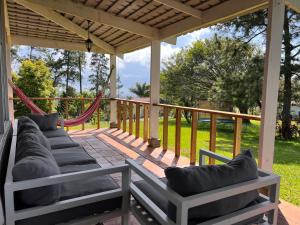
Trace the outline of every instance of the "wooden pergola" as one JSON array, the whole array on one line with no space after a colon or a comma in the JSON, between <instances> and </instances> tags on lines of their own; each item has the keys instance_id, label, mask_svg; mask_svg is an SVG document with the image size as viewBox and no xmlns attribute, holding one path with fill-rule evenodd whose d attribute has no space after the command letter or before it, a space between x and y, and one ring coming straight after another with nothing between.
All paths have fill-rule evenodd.
<instances>
[{"instance_id":1,"label":"wooden pergola","mask_svg":"<svg viewBox=\"0 0 300 225\"><path fill-rule=\"evenodd\" d=\"M1 100L2 106L0 111L1 121L9 120L9 112L12 112L12 104L8 101L8 97L13 95L8 87L7 80L10 76L10 57L9 51L11 45L27 45L39 47L86 51L85 41L88 37L88 21L92 22L89 28L91 33L90 37L93 43L92 51L110 54L110 63L115 66L117 57L132 51L146 47L151 45L151 64L150 133L149 145L156 147L160 144L158 139L159 109L154 105L159 103L160 85L160 47L161 41L176 45L176 37L186 33L232 19L236 17L251 13L261 9L268 8L269 12L268 28L263 89L262 116L260 139L259 163L261 168L268 170L272 170L274 151L274 142L280 67L281 49L284 14L286 5L300 12L300 0L294 0L46 0L5 0L0 2L1 44L0 54L1 60ZM111 110L110 121L113 128L116 124L117 118L115 101L111 101ZM111 98L116 98L116 66L111 80Z\"/></svg>"}]
</instances>

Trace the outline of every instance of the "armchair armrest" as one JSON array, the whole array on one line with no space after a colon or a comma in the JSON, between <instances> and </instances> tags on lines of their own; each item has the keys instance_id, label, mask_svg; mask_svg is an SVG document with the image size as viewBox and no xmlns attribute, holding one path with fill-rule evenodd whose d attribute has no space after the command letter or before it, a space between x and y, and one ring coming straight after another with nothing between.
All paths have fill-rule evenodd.
<instances>
[{"instance_id":1,"label":"armchair armrest","mask_svg":"<svg viewBox=\"0 0 300 225\"><path fill-rule=\"evenodd\" d=\"M200 149L199 154L199 164L201 165L205 165L205 156L207 156L211 158L213 158L219 161L226 163L230 161L231 159L228 158L224 156L222 156L210 151L202 149Z\"/></svg>"}]
</instances>

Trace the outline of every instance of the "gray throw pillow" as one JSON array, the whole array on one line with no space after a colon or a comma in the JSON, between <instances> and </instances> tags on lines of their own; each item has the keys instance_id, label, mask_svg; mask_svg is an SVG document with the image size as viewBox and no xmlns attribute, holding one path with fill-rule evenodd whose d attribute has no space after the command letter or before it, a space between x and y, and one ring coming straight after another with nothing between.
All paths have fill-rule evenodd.
<instances>
[{"instance_id":1,"label":"gray throw pillow","mask_svg":"<svg viewBox=\"0 0 300 225\"><path fill-rule=\"evenodd\" d=\"M29 116L39 127L42 131L55 130L57 129L58 115L58 113L53 113L51 114L42 115L36 114L30 114Z\"/></svg>"},{"instance_id":2,"label":"gray throw pillow","mask_svg":"<svg viewBox=\"0 0 300 225\"><path fill-rule=\"evenodd\" d=\"M168 186L181 195L186 197L231 185L244 182L255 179L257 179L258 175L257 164L250 151L246 151L235 158L226 164L218 165L192 166L184 168L170 167L165 170L165 174L168 181L167 182ZM245 207L258 198L258 191L252 191L241 194L220 200L189 209L189 219L207 219L224 215L235 211ZM169 202L168 213L169 215L174 221L176 217L176 207Z\"/></svg>"},{"instance_id":3,"label":"gray throw pillow","mask_svg":"<svg viewBox=\"0 0 300 225\"><path fill-rule=\"evenodd\" d=\"M17 150L25 149L24 143L28 141L29 140L42 144L45 147L50 151L51 150L51 146L49 140L45 137L41 131L35 128L32 128L28 129L23 129L23 131L17 135Z\"/></svg>"},{"instance_id":4,"label":"gray throw pillow","mask_svg":"<svg viewBox=\"0 0 300 225\"><path fill-rule=\"evenodd\" d=\"M17 118L18 120L18 134L22 133L24 130L35 129L40 130L39 126L31 119L29 117L25 116L22 116Z\"/></svg>"},{"instance_id":5,"label":"gray throw pillow","mask_svg":"<svg viewBox=\"0 0 300 225\"><path fill-rule=\"evenodd\" d=\"M51 176L60 174L59 168L54 159L45 155L35 155L33 156L27 156L18 161L13 168L12 172L14 181L21 181L39 178ZM17 201L19 201L23 204L30 206L34 206L47 205L55 202L60 199L60 193L61 189L60 184L52 185L43 187L35 188L17 192ZM44 148L43 146L37 143L39 148Z\"/></svg>"},{"instance_id":6,"label":"gray throw pillow","mask_svg":"<svg viewBox=\"0 0 300 225\"><path fill-rule=\"evenodd\" d=\"M54 158L50 151L51 147L49 143L42 141L42 137L35 133L30 133L24 132L18 136L17 144L16 149L16 162L28 156L42 156L52 158L54 161ZM45 137L45 141L49 141L46 139Z\"/></svg>"}]
</instances>

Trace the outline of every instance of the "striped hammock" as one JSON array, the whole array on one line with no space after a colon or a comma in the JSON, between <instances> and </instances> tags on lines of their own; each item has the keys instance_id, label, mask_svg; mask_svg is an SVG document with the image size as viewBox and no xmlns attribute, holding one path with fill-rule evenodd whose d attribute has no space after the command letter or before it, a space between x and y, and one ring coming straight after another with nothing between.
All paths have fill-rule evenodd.
<instances>
[{"instance_id":1,"label":"striped hammock","mask_svg":"<svg viewBox=\"0 0 300 225\"><path fill-rule=\"evenodd\" d=\"M76 118L63 121L63 126L67 127L76 126L81 124L85 122L91 118L93 114L98 108L101 102L102 94L102 92L99 92L96 97L92 104L88 107L86 111ZM25 95L23 91L18 87L10 80L8 80L9 85L11 86L14 92L20 99L25 105L28 109L30 109L32 113L43 115L48 114L45 112L36 105L29 97ZM59 120L58 125L61 125L61 122Z\"/></svg>"}]
</instances>

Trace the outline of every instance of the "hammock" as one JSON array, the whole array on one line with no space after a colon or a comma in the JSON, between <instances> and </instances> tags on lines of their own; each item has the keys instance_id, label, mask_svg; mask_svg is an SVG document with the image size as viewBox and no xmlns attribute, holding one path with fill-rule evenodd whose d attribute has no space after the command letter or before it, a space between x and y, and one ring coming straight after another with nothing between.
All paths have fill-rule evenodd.
<instances>
[{"instance_id":1,"label":"hammock","mask_svg":"<svg viewBox=\"0 0 300 225\"><path fill-rule=\"evenodd\" d=\"M60 120L57 125L62 125L67 127L79 125L83 123L92 117L93 113L97 110L100 104L102 96L102 92L99 92L96 97L95 99L85 112L84 112L79 116L76 118L68 120L63 121L63 125ZM36 105L30 98L25 95L23 91L19 88L10 80L8 80L8 82L12 88L14 92L20 99L25 105L26 107L30 109L32 113L43 115L48 114L45 112Z\"/></svg>"}]
</instances>

